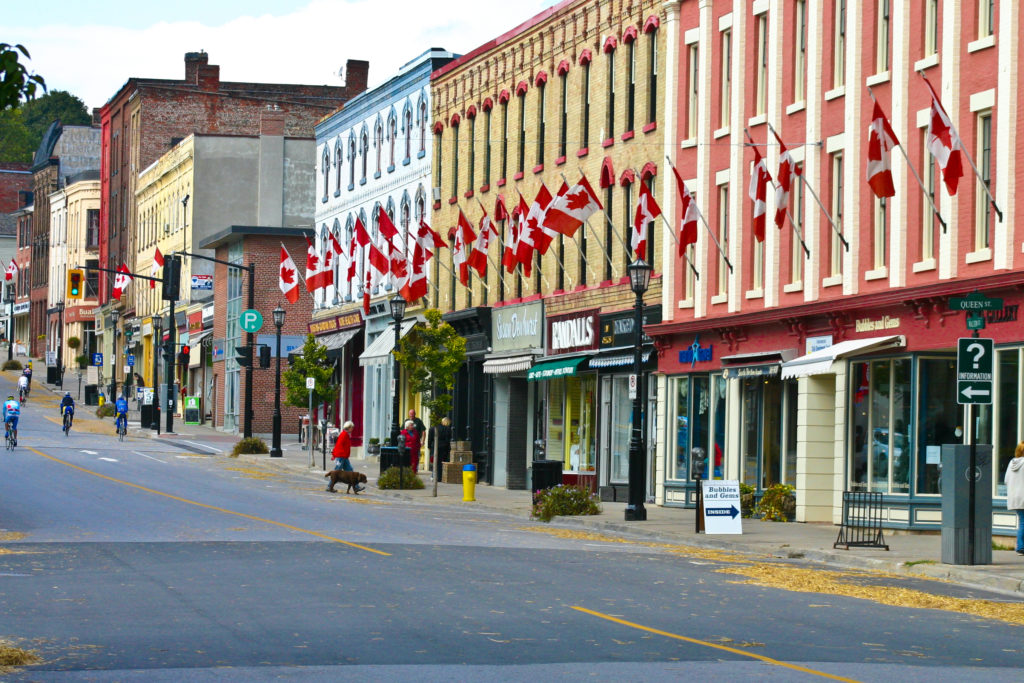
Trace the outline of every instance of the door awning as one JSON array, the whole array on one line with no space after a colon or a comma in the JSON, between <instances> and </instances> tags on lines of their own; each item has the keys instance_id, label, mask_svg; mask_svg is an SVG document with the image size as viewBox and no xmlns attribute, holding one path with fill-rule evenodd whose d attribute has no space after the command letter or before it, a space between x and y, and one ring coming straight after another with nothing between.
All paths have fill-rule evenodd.
<instances>
[{"instance_id":1,"label":"door awning","mask_svg":"<svg viewBox=\"0 0 1024 683\"><path fill-rule=\"evenodd\" d=\"M534 355L529 354L498 358L492 358L484 361L482 368L483 374L495 374L500 375L507 374L511 374L528 370L533 365Z\"/></svg>"},{"instance_id":2,"label":"door awning","mask_svg":"<svg viewBox=\"0 0 1024 683\"><path fill-rule=\"evenodd\" d=\"M632 368L635 361L634 352L626 353L601 355L591 358L589 364L589 369ZM652 356L652 349L648 348L643 350L641 358L644 369L651 369L647 367Z\"/></svg>"},{"instance_id":3,"label":"door awning","mask_svg":"<svg viewBox=\"0 0 1024 683\"><path fill-rule=\"evenodd\" d=\"M386 363L392 358L391 354L395 341L393 325L389 325L364 351L360 356L359 361L360 366ZM409 319L402 322L400 330L400 337L404 337L416 323L417 319Z\"/></svg>"},{"instance_id":4,"label":"door awning","mask_svg":"<svg viewBox=\"0 0 1024 683\"><path fill-rule=\"evenodd\" d=\"M318 341L325 347L327 358L336 358L340 356L345 345L353 338L363 330L358 327L337 332L327 335Z\"/></svg>"},{"instance_id":5,"label":"door awning","mask_svg":"<svg viewBox=\"0 0 1024 683\"><path fill-rule=\"evenodd\" d=\"M805 377L816 375L834 373L833 362L851 356L892 348L897 348L906 346L906 338L902 335L890 335L888 336L843 341L828 347L791 360L782 365L782 379Z\"/></svg>"},{"instance_id":6,"label":"door awning","mask_svg":"<svg viewBox=\"0 0 1024 683\"><path fill-rule=\"evenodd\" d=\"M541 362L533 366L529 371L527 377L528 381L542 381L554 378L575 375L577 372L578 366L587 360L590 356L577 356L577 357L558 359Z\"/></svg>"},{"instance_id":7,"label":"door awning","mask_svg":"<svg viewBox=\"0 0 1024 683\"><path fill-rule=\"evenodd\" d=\"M778 349L737 354L721 357L724 376L728 379L737 379L755 377L778 377L784 363L795 357L796 351L792 349Z\"/></svg>"}]
</instances>

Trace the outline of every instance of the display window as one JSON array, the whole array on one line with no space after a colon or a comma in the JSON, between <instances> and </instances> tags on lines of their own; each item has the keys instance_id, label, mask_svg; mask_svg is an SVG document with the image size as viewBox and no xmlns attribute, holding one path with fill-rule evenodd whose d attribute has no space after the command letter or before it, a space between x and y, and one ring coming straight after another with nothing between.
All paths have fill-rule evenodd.
<instances>
[{"instance_id":1,"label":"display window","mask_svg":"<svg viewBox=\"0 0 1024 683\"><path fill-rule=\"evenodd\" d=\"M674 389L671 407L672 417L669 423L674 435L670 434L669 438L674 454L670 464L669 478L679 480L696 479L699 473L703 479L719 479L724 478L726 381L722 375L696 374L673 378Z\"/></svg>"},{"instance_id":2,"label":"display window","mask_svg":"<svg viewBox=\"0 0 1024 683\"><path fill-rule=\"evenodd\" d=\"M547 458L562 460L565 472L587 474L593 474L596 470L596 375L578 375L547 380Z\"/></svg>"},{"instance_id":3,"label":"display window","mask_svg":"<svg viewBox=\"0 0 1024 683\"><path fill-rule=\"evenodd\" d=\"M911 387L911 358L864 361L851 364L852 448L849 475L849 490L854 491L866 491L888 493L909 493L911 442L910 435L912 394Z\"/></svg>"},{"instance_id":4,"label":"display window","mask_svg":"<svg viewBox=\"0 0 1024 683\"><path fill-rule=\"evenodd\" d=\"M741 396L741 416L740 445L742 472L741 481L762 490L780 483L796 485L796 442L797 384L795 380L782 381L774 377L748 377L738 379Z\"/></svg>"}]
</instances>

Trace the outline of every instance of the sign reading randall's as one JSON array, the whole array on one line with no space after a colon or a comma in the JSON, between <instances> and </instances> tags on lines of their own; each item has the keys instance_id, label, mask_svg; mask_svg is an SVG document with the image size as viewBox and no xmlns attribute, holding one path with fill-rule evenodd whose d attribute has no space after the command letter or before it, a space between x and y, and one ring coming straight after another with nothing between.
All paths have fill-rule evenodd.
<instances>
[{"instance_id":1,"label":"sign reading randall's","mask_svg":"<svg viewBox=\"0 0 1024 683\"><path fill-rule=\"evenodd\" d=\"M596 349L599 341L598 329L599 312L595 310L570 313L548 318L548 355L574 351Z\"/></svg>"}]
</instances>

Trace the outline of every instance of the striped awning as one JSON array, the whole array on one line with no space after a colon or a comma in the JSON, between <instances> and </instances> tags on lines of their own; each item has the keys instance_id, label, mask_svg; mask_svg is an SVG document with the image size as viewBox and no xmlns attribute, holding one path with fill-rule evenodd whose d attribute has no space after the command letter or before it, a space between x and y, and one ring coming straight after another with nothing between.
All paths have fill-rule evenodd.
<instances>
[{"instance_id":1,"label":"striped awning","mask_svg":"<svg viewBox=\"0 0 1024 683\"><path fill-rule=\"evenodd\" d=\"M634 363L634 353L623 354L608 356L599 356L590 359L589 366L592 369L600 369L629 366ZM646 364L650 359L652 351L649 349L642 353L642 363Z\"/></svg>"},{"instance_id":2,"label":"striped awning","mask_svg":"<svg viewBox=\"0 0 1024 683\"><path fill-rule=\"evenodd\" d=\"M526 355L514 356L503 358L494 358L483 361L483 373L488 374L509 374L526 371L533 365L534 356L531 353Z\"/></svg>"}]
</instances>

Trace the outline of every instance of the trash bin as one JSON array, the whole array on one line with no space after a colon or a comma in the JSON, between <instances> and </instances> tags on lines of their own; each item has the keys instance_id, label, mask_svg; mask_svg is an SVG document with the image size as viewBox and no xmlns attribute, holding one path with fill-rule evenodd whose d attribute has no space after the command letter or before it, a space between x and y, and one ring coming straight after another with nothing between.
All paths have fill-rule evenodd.
<instances>
[{"instance_id":1,"label":"trash bin","mask_svg":"<svg viewBox=\"0 0 1024 683\"><path fill-rule=\"evenodd\" d=\"M534 502L536 502L537 492L549 488L563 484L563 464L561 460L538 459L532 461L532 490L534 493Z\"/></svg>"},{"instance_id":2,"label":"trash bin","mask_svg":"<svg viewBox=\"0 0 1024 683\"><path fill-rule=\"evenodd\" d=\"M88 384L84 386L85 405L94 406L98 404L98 386L94 384Z\"/></svg>"},{"instance_id":3,"label":"trash bin","mask_svg":"<svg viewBox=\"0 0 1024 683\"><path fill-rule=\"evenodd\" d=\"M59 373L59 368L55 366L47 366L46 371L46 377L47 375L46 383L49 384L54 385L59 383L60 376Z\"/></svg>"},{"instance_id":4,"label":"trash bin","mask_svg":"<svg viewBox=\"0 0 1024 683\"><path fill-rule=\"evenodd\" d=\"M463 485L464 493L463 502L475 502L475 490L477 475L476 465L472 464L466 464L463 468Z\"/></svg>"},{"instance_id":5,"label":"trash bin","mask_svg":"<svg viewBox=\"0 0 1024 683\"><path fill-rule=\"evenodd\" d=\"M153 404L142 404L140 407L140 424L142 428L151 428L153 421Z\"/></svg>"},{"instance_id":6,"label":"trash bin","mask_svg":"<svg viewBox=\"0 0 1024 683\"><path fill-rule=\"evenodd\" d=\"M941 559L943 563L959 565L975 565L992 564L991 536L992 524L992 446L988 444L975 445L976 455L974 510L974 548L973 559L968 548L970 527L970 457L971 445L943 444L941 448L942 525L941 532Z\"/></svg>"},{"instance_id":7,"label":"trash bin","mask_svg":"<svg viewBox=\"0 0 1024 683\"><path fill-rule=\"evenodd\" d=\"M389 469L400 465L400 458L398 448L394 446L381 446L380 450L379 465L379 474L382 475Z\"/></svg>"}]
</instances>

